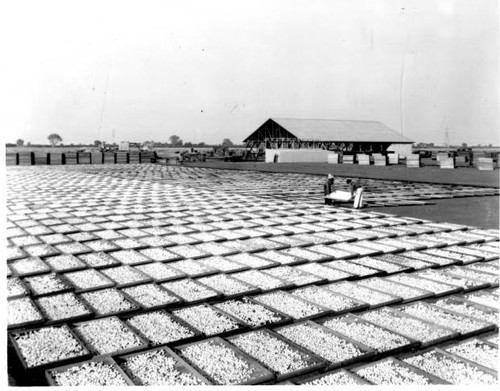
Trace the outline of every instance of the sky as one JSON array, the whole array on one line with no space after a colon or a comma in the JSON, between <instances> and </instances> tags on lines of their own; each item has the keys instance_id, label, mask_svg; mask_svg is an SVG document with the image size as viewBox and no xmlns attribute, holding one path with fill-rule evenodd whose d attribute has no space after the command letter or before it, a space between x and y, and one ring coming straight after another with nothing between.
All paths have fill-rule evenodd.
<instances>
[{"instance_id":1,"label":"sky","mask_svg":"<svg viewBox=\"0 0 500 391\"><path fill-rule=\"evenodd\" d=\"M167 142L172 134L187 142L221 143L225 137L238 144L270 117L369 120L378 120L416 142L445 143L447 131L449 144L499 144L499 122L498 71L499 67L498 0L237 0L129 1L91 0L4 1L0 30L5 61L1 62L1 98L8 109L0 114L0 126L5 142L14 142L19 138L32 143L48 143L48 134L59 133L64 144L91 143L95 140L142 142L148 140Z\"/></svg>"}]
</instances>

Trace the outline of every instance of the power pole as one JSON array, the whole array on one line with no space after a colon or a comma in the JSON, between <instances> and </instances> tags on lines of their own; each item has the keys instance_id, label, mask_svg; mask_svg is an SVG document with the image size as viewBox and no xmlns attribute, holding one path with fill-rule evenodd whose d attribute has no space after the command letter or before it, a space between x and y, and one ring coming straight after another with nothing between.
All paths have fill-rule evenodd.
<instances>
[{"instance_id":1,"label":"power pole","mask_svg":"<svg viewBox=\"0 0 500 391\"><path fill-rule=\"evenodd\" d=\"M448 147L450 145L449 142L449 129L450 128L446 127L445 132L445 147Z\"/></svg>"}]
</instances>

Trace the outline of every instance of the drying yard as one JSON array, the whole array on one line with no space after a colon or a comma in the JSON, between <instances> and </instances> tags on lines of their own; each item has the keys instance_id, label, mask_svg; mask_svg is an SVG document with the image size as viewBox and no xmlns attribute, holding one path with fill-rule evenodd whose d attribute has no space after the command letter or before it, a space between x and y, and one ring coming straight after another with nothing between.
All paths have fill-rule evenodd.
<instances>
[{"instance_id":1,"label":"drying yard","mask_svg":"<svg viewBox=\"0 0 500 391\"><path fill-rule=\"evenodd\" d=\"M369 208L382 205L424 205L432 200L500 194L497 188L408 183L385 180L366 180L366 209L356 210L323 204L322 177L304 174L282 174L146 164L75 166L7 167L7 231L8 361L10 385L148 385L261 384L354 385L493 384L498 383L498 339L499 231L393 215L390 208Z\"/></svg>"}]
</instances>

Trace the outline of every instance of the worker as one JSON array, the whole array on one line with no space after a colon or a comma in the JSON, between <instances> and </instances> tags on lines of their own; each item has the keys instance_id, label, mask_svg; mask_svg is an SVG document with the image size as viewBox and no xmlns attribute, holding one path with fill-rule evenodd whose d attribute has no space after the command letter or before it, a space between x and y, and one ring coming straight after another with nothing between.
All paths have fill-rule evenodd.
<instances>
[{"instance_id":1,"label":"worker","mask_svg":"<svg viewBox=\"0 0 500 391\"><path fill-rule=\"evenodd\" d=\"M347 183L350 188L351 195L354 200L353 204L353 208L356 209L362 208L363 204L363 192L364 190L359 180L354 181L348 178Z\"/></svg>"},{"instance_id":2,"label":"worker","mask_svg":"<svg viewBox=\"0 0 500 391\"><path fill-rule=\"evenodd\" d=\"M333 200L325 197L329 195L333 192L334 180L334 178L332 174L330 174L332 173L328 174L326 182L324 184L324 190L325 200L325 204L329 205L333 204Z\"/></svg>"}]
</instances>

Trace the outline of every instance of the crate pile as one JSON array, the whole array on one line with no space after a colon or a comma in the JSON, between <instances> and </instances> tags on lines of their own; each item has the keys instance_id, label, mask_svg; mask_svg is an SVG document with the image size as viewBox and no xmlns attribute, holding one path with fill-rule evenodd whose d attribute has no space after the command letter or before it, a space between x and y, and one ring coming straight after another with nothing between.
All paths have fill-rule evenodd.
<instances>
[{"instance_id":1,"label":"crate pile","mask_svg":"<svg viewBox=\"0 0 500 391\"><path fill-rule=\"evenodd\" d=\"M20 166L33 165L34 161L34 153L32 152L22 152L18 153L18 162Z\"/></svg>"},{"instance_id":2,"label":"crate pile","mask_svg":"<svg viewBox=\"0 0 500 391\"><path fill-rule=\"evenodd\" d=\"M13 166L18 165L18 154L16 153L6 153L6 165L9 166Z\"/></svg>"},{"instance_id":3,"label":"crate pile","mask_svg":"<svg viewBox=\"0 0 500 391\"><path fill-rule=\"evenodd\" d=\"M34 164L37 165L47 165L48 163L48 159L49 155L46 153L43 153L39 154L35 154L34 157Z\"/></svg>"},{"instance_id":4,"label":"crate pile","mask_svg":"<svg viewBox=\"0 0 500 391\"><path fill-rule=\"evenodd\" d=\"M445 156L447 157L441 157L440 161L439 159L440 167L442 169L454 169L455 167L455 158L453 157L449 157Z\"/></svg>"},{"instance_id":5,"label":"crate pile","mask_svg":"<svg viewBox=\"0 0 500 391\"><path fill-rule=\"evenodd\" d=\"M167 182L157 181L153 171L138 179L113 176L115 166L91 168L102 170L100 177L64 167L7 170L7 271L9 363L11 377L21 385L88 385L289 384L495 384L497 380L498 331L499 231L397 216L386 213L362 211L232 192L218 182L196 188L182 185L192 182L193 172L180 168L170 171L178 177Z\"/></svg>"},{"instance_id":6,"label":"crate pile","mask_svg":"<svg viewBox=\"0 0 500 391\"><path fill-rule=\"evenodd\" d=\"M377 166L386 166L387 164L387 156L382 154L375 153L371 156L373 157L374 165Z\"/></svg>"},{"instance_id":7,"label":"crate pile","mask_svg":"<svg viewBox=\"0 0 500 391\"><path fill-rule=\"evenodd\" d=\"M65 155L65 164L68 165L74 165L78 164L78 153L76 152L66 152Z\"/></svg>"},{"instance_id":8,"label":"crate pile","mask_svg":"<svg viewBox=\"0 0 500 391\"><path fill-rule=\"evenodd\" d=\"M129 153L125 151L120 151L116 153L116 163L119 164L128 164L129 162Z\"/></svg>"},{"instance_id":9,"label":"crate pile","mask_svg":"<svg viewBox=\"0 0 500 391\"><path fill-rule=\"evenodd\" d=\"M91 153L89 152L79 152L77 153L78 157L78 164L91 164Z\"/></svg>"},{"instance_id":10,"label":"crate pile","mask_svg":"<svg viewBox=\"0 0 500 391\"><path fill-rule=\"evenodd\" d=\"M104 161L103 159L104 164L115 164L116 162L116 153L114 152L104 152Z\"/></svg>"},{"instance_id":11,"label":"crate pile","mask_svg":"<svg viewBox=\"0 0 500 391\"><path fill-rule=\"evenodd\" d=\"M395 153L391 153L387 155L388 159L388 163L391 165L398 165L399 163L399 154Z\"/></svg>"},{"instance_id":12,"label":"crate pile","mask_svg":"<svg viewBox=\"0 0 500 391\"><path fill-rule=\"evenodd\" d=\"M480 170L494 170L494 163L492 158L480 157L476 159L476 165L479 171Z\"/></svg>"},{"instance_id":13,"label":"crate pile","mask_svg":"<svg viewBox=\"0 0 500 391\"><path fill-rule=\"evenodd\" d=\"M420 155L418 154L411 154L406 156L406 166L410 168L418 168L421 166L420 161Z\"/></svg>"},{"instance_id":14,"label":"crate pile","mask_svg":"<svg viewBox=\"0 0 500 391\"><path fill-rule=\"evenodd\" d=\"M91 164L95 165L98 164L103 164L103 153L101 152L91 152Z\"/></svg>"},{"instance_id":15,"label":"crate pile","mask_svg":"<svg viewBox=\"0 0 500 391\"><path fill-rule=\"evenodd\" d=\"M357 154L356 157L357 163L360 165L370 165L370 155L366 154Z\"/></svg>"},{"instance_id":16,"label":"crate pile","mask_svg":"<svg viewBox=\"0 0 500 391\"><path fill-rule=\"evenodd\" d=\"M49 164L52 165L60 165L64 163L64 154L60 153L50 153L48 159Z\"/></svg>"},{"instance_id":17,"label":"crate pile","mask_svg":"<svg viewBox=\"0 0 500 391\"><path fill-rule=\"evenodd\" d=\"M355 158L355 156L353 155L348 155L344 154L342 157L342 164L354 164Z\"/></svg>"}]
</instances>

